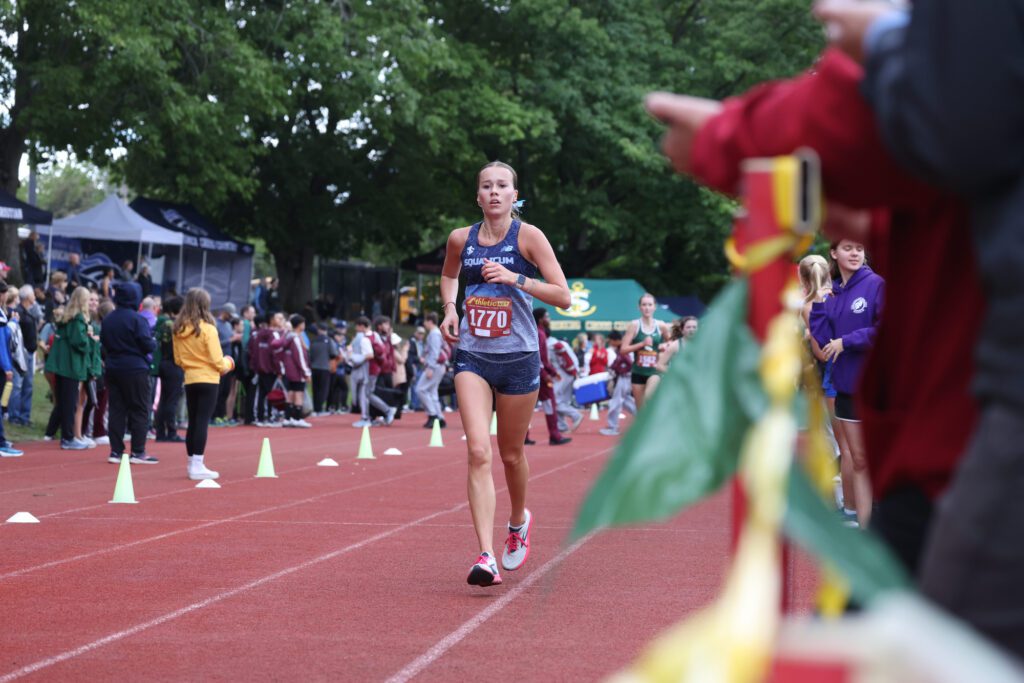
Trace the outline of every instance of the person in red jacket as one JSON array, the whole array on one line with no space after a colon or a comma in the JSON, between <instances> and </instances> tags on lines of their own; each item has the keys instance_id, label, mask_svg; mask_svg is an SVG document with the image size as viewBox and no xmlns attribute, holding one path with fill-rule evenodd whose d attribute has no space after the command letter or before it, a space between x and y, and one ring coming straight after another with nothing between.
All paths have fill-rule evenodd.
<instances>
[{"instance_id":1,"label":"person in red jacket","mask_svg":"<svg viewBox=\"0 0 1024 683\"><path fill-rule=\"evenodd\" d=\"M280 364L287 394L286 416L283 423L284 427L310 428L312 424L303 419L303 409L306 386L312 375L310 367L308 351L302 341L302 334L305 329L305 319L300 315L295 314L290 318L283 335L273 341L271 347L275 353L275 357Z\"/></svg>"},{"instance_id":2,"label":"person in red jacket","mask_svg":"<svg viewBox=\"0 0 1024 683\"><path fill-rule=\"evenodd\" d=\"M824 190L829 200L854 209L872 210L877 218L871 236L847 235L868 243L887 282L886 314L863 372L856 406L862 417L870 475L876 499L872 528L882 535L911 571L915 573L932 511L932 502L948 485L975 424L977 408L967 389L973 369L971 355L984 307L964 206L956 199L914 179L897 166L882 144L873 114L859 92L862 68L838 50L827 50L811 72L791 80L761 85L744 95L723 103L666 94L650 94L646 105L653 115L671 125L663 146L675 168L722 192L737 193L742 159L789 154L804 146L815 150L820 158ZM886 232L882 217L890 223Z\"/></svg>"},{"instance_id":3,"label":"person in red jacket","mask_svg":"<svg viewBox=\"0 0 1024 683\"><path fill-rule=\"evenodd\" d=\"M584 355L583 371L585 375L599 374L608 370L609 360L609 354L606 346L605 337L600 334L595 334L593 340L593 345Z\"/></svg>"}]
</instances>

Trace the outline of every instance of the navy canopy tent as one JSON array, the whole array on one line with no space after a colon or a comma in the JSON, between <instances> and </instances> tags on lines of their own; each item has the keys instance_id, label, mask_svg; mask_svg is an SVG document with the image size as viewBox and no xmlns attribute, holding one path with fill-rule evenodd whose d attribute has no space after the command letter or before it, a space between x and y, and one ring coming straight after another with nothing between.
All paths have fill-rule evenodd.
<instances>
[{"instance_id":1,"label":"navy canopy tent","mask_svg":"<svg viewBox=\"0 0 1024 683\"><path fill-rule=\"evenodd\" d=\"M130 207L151 222L183 235L184 245L181 283L176 287L181 294L191 287L202 287L209 291L214 307L230 301L240 307L248 302L253 269L254 249L252 245L230 238L190 205L173 203L139 196L131 202ZM178 253L165 253L168 261L165 271L173 273L178 272Z\"/></svg>"},{"instance_id":2,"label":"navy canopy tent","mask_svg":"<svg viewBox=\"0 0 1024 683\"><path fill-rule=\"evenodd\" d=\"M5 191L0 190L0 221L45 225L51 225L53 217L51 213L19 200Z\"/></svg>"}]
</instances>

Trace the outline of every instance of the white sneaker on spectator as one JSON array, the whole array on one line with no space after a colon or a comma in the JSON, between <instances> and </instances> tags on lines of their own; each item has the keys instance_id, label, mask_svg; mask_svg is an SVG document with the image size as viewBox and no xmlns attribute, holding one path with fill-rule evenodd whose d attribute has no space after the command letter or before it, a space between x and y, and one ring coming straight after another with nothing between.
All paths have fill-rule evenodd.
<instances>
[{"instance_id":1,"label":"white sneaker on spectator","mask_svg":"<svg viewBox=\"0 0 1024 683\"><path fill-rule=\"evenodd\" d=\"M96 448L98 443L89 437L83 436L81 439L86 445L88 449Z\"/></svg>"},{"instance_id":2,"label":"white sneaker on spectator","mask_svg":"<svg viewBox=\"0 0 1024 683\"><path fill-rule=\"evenodd\" d=\"M95 444L100 445L109 445L110 441L109 436L101 436L94 439Z\"/></svg>"},{"instance_id":3,"label":"white sneaker on spectator","mask_svg":"<svg viewBox=\"0 0 1024 683\"><path fill-rule=\"evenodd\" d=\"M397 413L397 409L398 408L394 407L389 408L385 417L385 424L390 425L394 420Z\"/></svg>"},{"instance_id":4,"label":"white sneaker on spectator","mask_svg":"<svg viewBox=\"0 0 1024 683\"><path fill-rule=\"evenodd\" d=\"M291 418L285 418L281 424L282 427L295 427L295 421Z\"/></svg>"},{"instance_id":5,"label":"white sneaker on spectator","mask_svg":"<svg viewBox=\"0 0 1024 683\"><path fill-rule=\"evenodd\" d=\"M188 464L187 468L189 480L194 480L215 479L219 478L219 473L211 470L206 467L204 463L204 455L193 455L188 457Z\"/></svg>"},{"instance_id":6,"label":"white sneaker on spectator","mask_svg":"<svg viewBox=\"0 0 1024 683\"><path fill-rule=\"evenodd\" d=\"M298 419L293 421L292 427L305 428L311 428L312 424L307 421L303 419Z\"/></svg>"}]
</instances>

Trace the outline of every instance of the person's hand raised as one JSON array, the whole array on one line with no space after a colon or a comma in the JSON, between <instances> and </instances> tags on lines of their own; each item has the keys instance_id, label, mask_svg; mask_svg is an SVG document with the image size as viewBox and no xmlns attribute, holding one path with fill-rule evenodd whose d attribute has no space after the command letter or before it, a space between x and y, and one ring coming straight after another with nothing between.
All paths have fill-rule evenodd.
<instances>
[{"instance_id":1,"label":"person's hand raised","mask_svg":"<svg viewBox=\"0 0 1024 683\"><path fill-rule=\"evenodd\" d=\"M662 149L672 163L674 169L680 173L688 173L690 169L690 161L694 139L707 120L721 112L722 104L715 100L693 97L662 92L655 92L647 95L645 102L646 109L653 116L669 126L662 143Z\"/></svg>"}]
</instances>

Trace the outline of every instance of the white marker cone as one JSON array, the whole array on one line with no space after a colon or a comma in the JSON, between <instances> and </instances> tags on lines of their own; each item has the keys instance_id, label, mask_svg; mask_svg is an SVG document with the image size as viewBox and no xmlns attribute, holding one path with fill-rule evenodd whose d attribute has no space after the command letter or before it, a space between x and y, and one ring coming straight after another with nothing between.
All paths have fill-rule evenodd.
<instances>
[{"instance_id":1,"label":"white marker cone","mask_svg":"<svg viewBox=\"0 0 1024 683\"><path fill-rule=\"evenodd\" d=\"M325 467L338 467L340 463L331 458L327 457L317 463L318 466Z\"/></svg>"},{"instance_id":2,"label":"white marker cone","mask_svg":"<svg viewBox=\"0 0 1024 683\"><path fill-rule=\"evenodd\" d=\"M384 451L382 455L393 456L399 456L403 453L398 449L393 447Z\"/></svg>"},{"instance_id":3,"label":"white marker cone","mask_svg":"<svg viewBox=\"0 0 1024 683\"><path fill-rule=\"evenodd\" d=\"M6 520L6 523L39 523L38 519L28 512L18 512Z\"/></svg>"},{"instance_id":4,"label":"white marker cone","mask_svg":"<svg viewBox=\"0 0 1024 683\"><path fill-rule=\"evenodd\" d=\"M196 485L195 488L212 489L218 489L222 487L215 481L211 479L200 480Z\"/></svg>"}]
</instances>

